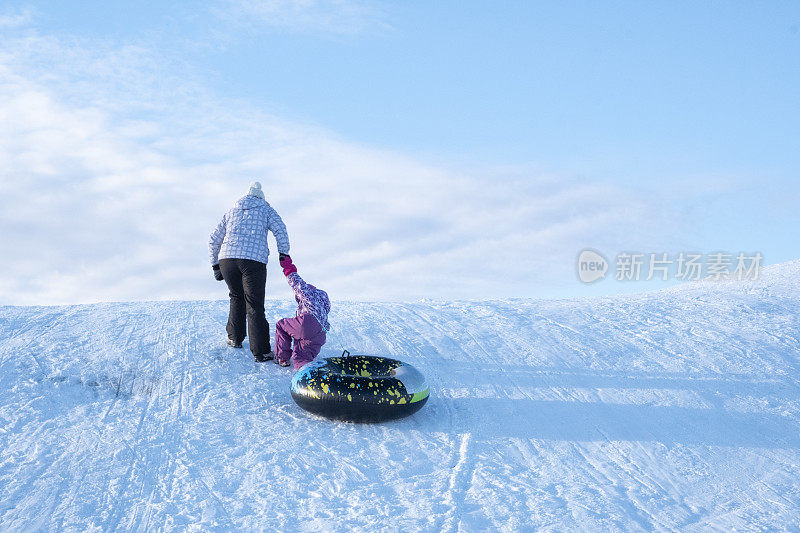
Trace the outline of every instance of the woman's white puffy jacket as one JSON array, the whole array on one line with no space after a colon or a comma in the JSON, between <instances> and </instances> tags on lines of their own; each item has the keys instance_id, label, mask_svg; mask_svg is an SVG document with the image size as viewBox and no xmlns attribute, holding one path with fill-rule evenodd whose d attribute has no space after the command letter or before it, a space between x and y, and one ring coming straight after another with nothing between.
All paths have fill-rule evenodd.
<instances>
[{"instance_id":1,"label":"woman's white puffy jacket","mask_svg":"<svg viewBox=\"0 0 800 533\"><path fill-rule=\"evenodd\" d=\"M275 236L279 253L289 254L290 245L285 225L278 213L264 200L255 196L248 195L238 200L232 209L225 214L220 223L211 235L209 242L209 254L212 265L218 264L220 259L232 258L249 259L261 262L267 263L269 252L267 241L267 235L270 230Z\"/></svg>"}]
</instances>

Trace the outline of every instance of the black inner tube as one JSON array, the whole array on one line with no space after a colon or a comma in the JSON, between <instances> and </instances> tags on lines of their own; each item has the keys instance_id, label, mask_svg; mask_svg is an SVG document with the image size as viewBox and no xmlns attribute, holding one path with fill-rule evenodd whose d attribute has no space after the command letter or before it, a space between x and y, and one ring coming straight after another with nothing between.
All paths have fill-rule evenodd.
<instances>
[{"instance_id":1,"label":"black inner tube","mask_svg":"<svg viewBox=\"0 0 800 533\"><path fill-rule=\"evenodd\" d=\"M371 356L351 356L324 359L310 364L295 375L291 389L292 397L299 406L313 413L336 419L356 421L383 421L407 416L419 410L428 400L429 389L421 373L412 366L394 359Z\"/></svg>"}]
</instances>

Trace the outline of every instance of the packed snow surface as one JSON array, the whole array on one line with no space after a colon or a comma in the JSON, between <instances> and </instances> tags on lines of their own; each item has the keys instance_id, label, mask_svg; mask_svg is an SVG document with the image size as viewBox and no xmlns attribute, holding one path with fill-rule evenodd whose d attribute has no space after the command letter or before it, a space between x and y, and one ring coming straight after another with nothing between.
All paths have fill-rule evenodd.
<instances>
[{"instance_id":1,"label":"packed snow surface","mask_svg":"<svg viewBox=\"0 0 800 533\"><path fill-rule=\"evenodd\" d=\"M338 355L342 350L395 357L417 366L429 379L432 397L419 414L379 426L334 422L302 412L290 398L291 369L253 362L249 352L224 345L227 302L172 302L0 308L0 530L152 530L194 527L203 530L400 530L404 531L555 530L720 530L800 527L800 261L770 268L757 283L699 283L637 296L553 301L522 300L399 304L334 302L331 333L322 355ZM269 321L293 314L291 302L269 302Z\"/></svg>"}]
</instances>

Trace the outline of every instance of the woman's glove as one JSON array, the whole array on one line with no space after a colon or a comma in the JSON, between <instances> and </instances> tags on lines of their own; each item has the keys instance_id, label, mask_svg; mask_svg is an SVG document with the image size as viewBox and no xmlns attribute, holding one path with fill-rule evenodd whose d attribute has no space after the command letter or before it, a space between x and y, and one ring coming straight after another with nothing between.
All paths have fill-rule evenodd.
<instances>
[{"instance_id":1,"label":"woman's glove","mask_svg":"<svg viewBox=\"0 0 800 533\"><path fill-rule=\"evenodd\" d=\"M218 281L223 281L223 276L221 272L219 264L217 264L212 266L213 271L215 279Z\"/></svg>"}]
</instances>

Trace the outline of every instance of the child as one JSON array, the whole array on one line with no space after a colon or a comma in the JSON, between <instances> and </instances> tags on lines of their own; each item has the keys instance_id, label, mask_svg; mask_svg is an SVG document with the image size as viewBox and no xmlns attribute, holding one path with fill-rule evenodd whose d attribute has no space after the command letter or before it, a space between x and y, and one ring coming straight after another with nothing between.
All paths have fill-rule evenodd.
<instances>
[{"instance_id":1,"label":"child","mask_svg":"<svg viewBox=\"0 0 800 533\"><path fill-rule=\"evenodd\" d=\"M297 269L288 255L282 255L280 261L284 274L295 293L295 298L298 304L297 317L280 319L276 325L276 352L275 359L276 363L282 366L288 366L291 357L295 371L299 369L317 356L326 341L326 333L330 328L327 317L330 310L330 302L326 292L306 283L297 273ZM292 350L292 340L294 340L294 347Z\"/></svg>"}]
</instances>

